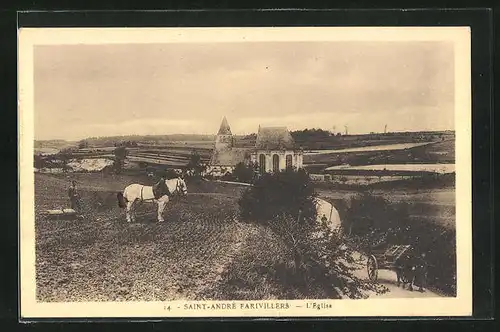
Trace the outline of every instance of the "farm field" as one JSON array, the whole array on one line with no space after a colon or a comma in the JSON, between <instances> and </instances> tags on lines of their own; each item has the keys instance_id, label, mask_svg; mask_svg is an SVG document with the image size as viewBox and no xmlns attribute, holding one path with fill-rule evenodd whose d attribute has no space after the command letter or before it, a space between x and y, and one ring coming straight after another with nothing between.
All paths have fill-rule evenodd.
<instances>
[{"instance_id":1,"label":"farm field","mask_svg":"<svg viewBox=\"0 0 500 332\"><path fill-rule=\"evenodd\" d=\"M56 148L42 147L40 148L34 148L34 154L37 155L51 155L59 153L60 150Z\"/></svg>"},{"instance_id":2,"label":"farm field","mask_svg":"<svg viewBox=\"0 0 500 332\"><path fill-rule=\"evenodd\" d=\"M430 164L455 163L455 139L449 139L444 141L421 143L414 143L387 145L385 148L381 146L365 147L357 149L353 149L335 150L336 152L325 150L314 153L304 153L304 165L311 167L317 164L322 164L328 167L345 164L354 165L389 164L405 164L409 163L416 164ZM388 149L391 145L395 148Z\"/></svg>"},{"instance_id":3,"label":"farm field","mask_svg":"<svg viewBox=\"0 0 500 332\"><path fill-rule=\"evenodd\" d=\"M381 165L370 165L350 166L346 166L342 165L329 167L325 169L326 171L335 170L356 170L381 171L385 170L390 171L404 171L427 172L431 172L444 174L447 173L453 173L455 170L455 164L383 164Z\"/></svg>"},{"instance_id":4,"label":"farm field","mask_svg":"<svg viewBox=\"0 0 500 332\"><path fill-rule=\"evenodd\" d=\"M338 153L359 152L382 151L400 150L413 148L415 147L424 146L432 143L430 142L423 143L404 143L381 145L376 145L360 147L353 148L339 149L312 150L304 153L307 154L325 154Z\"/></svg>"},{"instance_id":5,"label":"farm field","mask_svg":"<svg viewBox=\"0 0 500 332\"><path fill-rule=\"evenodd\" d=\"M390 175L385 176L367 175L353 175L335 174L330 175L332 178L331 183L341 183L345 185L369 185L377 183L389 182L393 182L403 180L408 180L413 179L413 176L405 175L392 176Z\"/></svg>"},{"instance_id":6,"label":"farm field","mask_svg":"<svg viewBox=\"0 0 500 332\"><path fill-rule=\"evenodd\" d=\"M37 298L44 301L89 301L198 299L216 280L245 242L246 234L252 234L251 226L235 222L236 206L234 200L241 187L219 185L214 191L203 184L189 188L192 193L184 200L174 201L168 205L165 223L154 223L154 207L145 205L137 210L142 217L141 223L125 224L123 211L118 208L114 191L121 189L132 180L146 182L136 178L118 177L106 179L106 186L102 185L102 179L92 174L79 174L78 180L83 195L85 219L78 221L46 221L39 215L43 209L67 206L65 186L67 182L65 178L36 174L36 230Z\"/></svg>"},{"instance_id":7,"label":"farm field","mask_svg":"<svg viewBox=\"0 0 500 332\"><path fill-rule=\"evenodd\" d=\"M393 189L376 189L371 191L374 195L382 197L390 202L395 203L403 202L410 203L410 216L416 220L421 219L429 219L451 228L455 228L455 188L444 188L442 189L407 189L403 190ZM349 205L351 199L357 196L359 192L352 190L333 189L317 188L316 190L320 197L340 207ZM339 212L342 218L341 208Z\"/></svg>"},{"instance_id":8,"label":"farm field","mask_svg":"<svg viewBox=\"0 0 500 332\"><path fill-rule=\"evenodd\" d=\"M262 299L289 299L319 296L328 297L328 291L320 288L305 290L290 289L286 282L286 276L279 277L271 267L283 256L283 245L275 235L266 227L238 222L237 201L244 187L231 184L207 182L188 183L189 193L186 199L175 199L167 206L164 223L155 223L155 208L146 204L138 208L139 223L127 224L124 220L124 211L117 207L116 192L132 182L151 184L154 180L141 176L82 173L70 175L78 183L83 200L84 220L70 221L45 219L40 215L43 210L67 207L66 189L70 179L64 175L35 174L35 183L37 300L42 301L109 301L168 300L185 299L189 300ZM333 201L352 196L353 192L320 193L320 197ZM414 200L427 204L433 199L428 192L409 193ZM449 192L435 192L435 199L451 204ZM400 193L393 199L406 199L405 193Z\"/></svg>"},{"instance_id":9,"label":"farm field","mask_svg":"<svg viewBox=\"0 0 500 332\"><path fill-rule=\"evenodd\" d=\"M62 175L35 174L37 300L42 301L143 301L184 299L188 300L217 299L268 299L301 298L312 294L303 294L287 286L286 280L268 280L262 275L273 274L271 267L283 253L284 246L269 229L261 226L237 222L237 200L244 187L231 184L206 182L188 183L189 193L187 198L175 200L168 205L164 223L154 223L155 209L144 205L137 210L141 221L132 225L124 222L124 214L117 206L115 192L132 182L151 184L153 180L142 177L90 174L72 174L79 185L84 204L85 220L69 221L44 220L39 212L48 209L67 207L66 187L70 179Z\"/></svg>"}]
</instances>

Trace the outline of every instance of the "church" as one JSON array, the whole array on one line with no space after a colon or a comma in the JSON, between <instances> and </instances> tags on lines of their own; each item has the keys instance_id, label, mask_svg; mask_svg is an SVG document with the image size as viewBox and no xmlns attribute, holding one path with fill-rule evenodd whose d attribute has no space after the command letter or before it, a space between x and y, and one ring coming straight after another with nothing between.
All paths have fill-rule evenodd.
<instances>
[{"instance_id":1,"label":"church","mask_svg":"<svg viewBox=\"0 0 500 332\"><path fill-rule=\"evenodd\" d=\"M299 169L303 167L303 150L297 147L290 133L286 127L259 127L255 142L252 147L245 147L238 143L233 135L226 117L224 117L216 137L213 152L206 173L215 176L221 176L227 173L232 173L236 165L242 162L247 165L256 165L260 173L283 171L288 168Z\"/></svg>"}]
</instances>

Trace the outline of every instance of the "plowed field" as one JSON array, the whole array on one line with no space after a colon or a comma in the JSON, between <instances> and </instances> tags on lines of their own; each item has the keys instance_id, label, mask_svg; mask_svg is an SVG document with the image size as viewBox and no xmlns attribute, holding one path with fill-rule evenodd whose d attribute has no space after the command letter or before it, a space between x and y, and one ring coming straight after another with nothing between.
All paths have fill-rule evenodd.
<instances>
[{"instance_id":1,"label":"plowed field","mask_svg":"<svg viewBox=\"0 0 500 332\"><path fill-rule=\"evenodd\" d=\"M138 222L131 224L125 222L124 211L118 208L115 193L131 183L151 184L152 180L147 178L90 174L73 174L72 178L76 179L82 197L84 218L80 220L48 220L40 214L43 210L69 207L66 191L70 180L62 175L35 174L36 286L37 300L42 302L137 301L196 300L236 300L330 298L330 288L316 285L302 289L294 288L290 283L290 276L287 269L280 265L286 255L283 244L270 229L258 225L242 223L237 220L238 208L237 201L245 187L232 184L206 182L188 183L189 196L169 202L164 215L166 222L160 223L155 222L156 206L144 204L138 208Z\"/></svg>"},{"instance_id":2,"label":"plowed field","mask_svg":"<svg viewBox=\"0 0 500 332\"><path fill-rule=\"evenodd\" d=\"M97 301L201 299L215 283L244 245L248 234L253 226L236 222L237 206L236 201L242 188L233 185L212 187L211 183L188 184L190 193L186 199L180 199L170 202L165 213L166 223L155 223L155 206L145 204L138 209L139 219L135 224L126 224L123 211L117 207L115 191L124 188L125 184L148 180L119 177L102 179L99 175L81 174L78 180L84 204L84 220L69 221L44 219L40 214L42 210L68 206L66 196L67 178L36 174L35 180L36 232L37 298L41 301Z\"/></svg>"}]
</instances>

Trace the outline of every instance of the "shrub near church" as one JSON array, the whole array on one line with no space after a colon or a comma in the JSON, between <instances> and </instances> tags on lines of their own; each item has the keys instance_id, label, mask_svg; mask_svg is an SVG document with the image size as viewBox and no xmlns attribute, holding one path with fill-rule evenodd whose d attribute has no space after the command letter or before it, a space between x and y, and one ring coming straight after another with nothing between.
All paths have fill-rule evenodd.
<instances>
[{"instance_id":1,"label":"shrub near church","mask_svg":"<svg viewBox=\"0 0 500 332\"><path fill-rule=\"evenodd\" d=\"M254 186L245 191L239 201L241 216L244 220L250 220L262 223L266 223L275 218L284 214L288 215L294 218L298 218L300 213L300 220L307 223L314 222L316 218L315 194L313 186L307 174L304 170L286 170L286 171L274 173L266 173L261 176L255 181Z\"/></svg>"}]
</instances>

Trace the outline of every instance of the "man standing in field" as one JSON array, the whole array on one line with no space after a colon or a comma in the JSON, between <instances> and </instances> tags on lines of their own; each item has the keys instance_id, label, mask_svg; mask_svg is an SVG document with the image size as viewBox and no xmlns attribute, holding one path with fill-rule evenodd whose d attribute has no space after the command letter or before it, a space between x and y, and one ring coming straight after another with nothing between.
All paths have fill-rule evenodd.
<instances>
[{"instance_id":1,"label":"man standing in field","mask_svg":"<svg viewBox=\"0 0 500 332\"><path fill-rule=\"evenodd\" d=\"M70 200L71 208L77 212L80 212L81 210L80 199L79 194L77 190L76 182L73 179L72 184L68 190L68 195Z\"/></svg>"}]
</instances>

